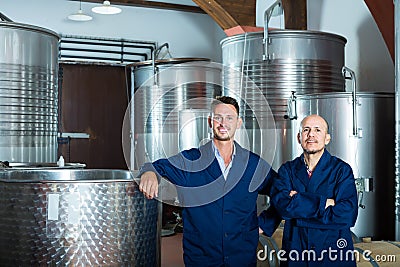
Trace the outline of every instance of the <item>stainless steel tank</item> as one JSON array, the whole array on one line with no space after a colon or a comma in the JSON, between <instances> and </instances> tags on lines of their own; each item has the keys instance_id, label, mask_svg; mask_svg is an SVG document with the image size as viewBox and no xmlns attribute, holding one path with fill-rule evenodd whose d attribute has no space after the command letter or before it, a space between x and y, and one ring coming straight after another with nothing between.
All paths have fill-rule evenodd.
<instances>
[{"instance_id":1,"label":"stainless steel tank","mask_svg":"<svg viewBox=\"0 0 400 267\"><path fill-rule=\"evenodd\" d=\"M255 32L232 36L221 41L222 51L222 62L224 66L223 75L223 81L224 95L231 95L242 99L241 107L243 111L242 115L245 120L245 127L253 145L251 149L261 155L268 144L260 146L261 138L257 130L259 119L254 118L254 111L264 107L264 101L259 92L268 102L275 121L275 125L278 130L277 139L284 135L289 126L284 118L287 111L287 101L292 92L301 93L338 92L345 91L345 79L342 69L345 65L344 50L346 39L338 35L324 32L285 30L268 31L267 52L266 56L263 42L264 36L263 32ZM283 139L277 141L277 148L275 152L275 168L290 156L284 154L286 145Z\"/></svg>"},{"instance_id":2,"label":"stainless steel tank","mask_svg":"<svg viewBox=\"0 0 400 267\"><path fill-rule=\"evenodd\" d=\"M59 36L50 30L30 25L11 22L0 22L0 114L0 160L14 162L56 162L57 152L58 90L58 46Z\"/></svg>"},{"instance_id":3,"label":"stainless steel tank","mask_svg":"<svg viewBox=\"0 0 400 267\"><path fill-rule=\"evenodd\" d=\"M353 93L343 93L297 94L295 99L296 105L295 113L290 116L298 118L291 121L293 131L289 131L286 138L290 140L295 140L300 127L301 120L309 114L318 114L325 118L329 125L331 137L331 142L326 148L331 154L340 158L351 165L354 174L359 195L359 215L353 231L359 237L371 236L376 240L394 240L394 179L395 175L394 168L394 151L394 94L388 93L357 93L353 103ZM300 145L296 142L290 150L294 159L302 153ZM353 120L353 106L356 110L356 115Z\"/></svg>"},{"instance_id":4,"label":"stainless steel tank","mask_svg":"<svg viewBox=\"0 0 400 267\"><path fill-rule=\"evenodd\" d=\"M205 110L210 110L211 100L221 93L221 66L202 58L172 58L172 59L149 61L137 63L132 66L133 86L134 90L131 105L133 132L134 155L132 169L137 169L145 162L152 161L162 158L171 156L187 148L188 144L196 146L208 137L207 127L204 127ZM187 120L202 124L196 127L196 135L191 135L192 140L180 140L187 137ZM198 119L183 114L197 114Z\"/></svg>"},{"instance_id":5,"label":"stainless steel tank","mask_svg":"<svg viewBox=\"0 0 400 267\"><path fill-rule=\"evenodd\" d=\"M160 202L154 200L147 200L139 190L137 185L133 180L131 172L119 170L78 170L64 169L62 170L18 170L0 171L0 262L2 266L160 266L160 232L158 207Z\"/></svg>"}]
</instances>

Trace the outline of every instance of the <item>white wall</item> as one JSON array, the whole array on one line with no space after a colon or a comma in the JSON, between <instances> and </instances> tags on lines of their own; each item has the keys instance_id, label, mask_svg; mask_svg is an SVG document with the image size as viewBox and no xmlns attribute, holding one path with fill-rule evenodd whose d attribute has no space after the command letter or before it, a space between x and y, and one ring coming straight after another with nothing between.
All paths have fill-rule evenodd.
<instances>
[{"instance_id":1,"label":"white wall","mask_svg":"<svg viewBox=\"0 0 400 267\"><path fill-rule=\"evenodd\" d=\"M79 8L79 2L66 0L0 0L0 12L16 22L29 24L46 28L61 34L110 38L123 38L135 40L154 41L160 44L168 42L172 57L205 57L217 62L221 62L221 50L218 42L226 36L222 29L206 14L193 13L158 9L121 6L122 13L115 15L102 15L93 13L90 9L98 4L92 3L82 3L82 8L84 12L93 16L93 20L86 22L79 22L71 21L66 18L69 14L76 13Z\"/></svg>"},{"instance_id":2,"label":"white wall","mask_svg":"<svg viewBox=\"0 0 400 267\"><path fill-rule=\"evenodd\" d=\"M355 72L357 80L357 90L361 91L376 92L394 92L394 64L381 34L368 8L363 0L308 0L307 4L308 22L308 30L320 31L334 33L342 36L347 39L347 43L345 47L345 65ZM257 5L258 9L257 14L257 25L262 26L265 7L269 7L276 0L258 0ZM273 18L270 23L270 27L282 28L282 21L278 18ZM351 84L349 83L346 90L351 90Z\"/></svg>"},{"instance_id":3,"label":"white wall","mask_svg":"<svg viewBox=\"0 0 400 267\"><path fill-rule=\"evenodd\" d=\"M381 34L368 8L363 0L308 0L308 28L311 30L316 29L339 34L347 38L346 53L346 65L356 72L359 91L385 91L394 92L394 64Z\"/></svg>"}]
</instances>

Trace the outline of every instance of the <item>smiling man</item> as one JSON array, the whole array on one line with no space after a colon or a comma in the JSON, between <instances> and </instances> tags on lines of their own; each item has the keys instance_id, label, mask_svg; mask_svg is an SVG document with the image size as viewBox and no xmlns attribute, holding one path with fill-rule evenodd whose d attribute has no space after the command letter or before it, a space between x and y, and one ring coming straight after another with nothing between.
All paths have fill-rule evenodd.
<instances>
[{"instance_id":1,"label":"smiling man","mask_svg":"<svg viewBox=\"0 0 400 267\"><path fill-rule=\"evenodd\" d=\"M281 255L281 266L357 266L353 257L353 245L350 227L354 226L358 213L357 196L354 177L351 167L346 163L328 152L325 147L331 140L328 124L323 118L317 115L310 115L302 120L297 139L303 150L303 154L293 160L282 165L278 172L278 178L274 180L271 192L271 199L272 203L285 220L282 248L285 253Z\"/></svg>"},{"instance_id":2,"label":"smiling man","mask_svg":"<svg viewBox=\"0 0 400 267\"><path fill-rule=\"evenodd\" d=\"M234 139L236 131L243 124L239 114L239 105L235 99L227 96L215 98L211 104L211 113L208 119L208 123L213 133L212 140L200 147L184 151L167 159L162 159L144 165L141 170L141 178L139 189L149 198L157 197L158 193L159 178L164 177L176 185L179 201L183 207L182 215L183 221L183 246L185 266L229 266L233 267L256 266L256 258L259 233L259 227L268 235L272 234L282 219L272 206L265 212L262 220L257 218L257 197L259 192L268 194L273 180L276 176L276 172L272 170L269 164L257 155L241 147Z\"/></svg>"}]
</instances>

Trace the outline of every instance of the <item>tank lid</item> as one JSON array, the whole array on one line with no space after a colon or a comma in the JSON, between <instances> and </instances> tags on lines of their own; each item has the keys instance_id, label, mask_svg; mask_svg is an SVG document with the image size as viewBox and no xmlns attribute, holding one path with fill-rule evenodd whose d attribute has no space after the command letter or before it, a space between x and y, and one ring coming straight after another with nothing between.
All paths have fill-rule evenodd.
<instances>
[{"instance_id":1,"label":"tank lid","mask_svg":"<svg viewBox=\"0 0 400 267\"><path fill-rule=\"evenodd\" d=\"M9 162L11 163L0 162L0 170L6 169L10 170L13 169L26 170L30 169L34 170L47 169L82 169L86 167L86 164L78 163L65 163L63 167L61 167L57 166L57 163L44 163L40 162L36 163L22 162Z\"/></svg>"},{"instance_id":2,"label":"tank lid","mask_svg":"<svg viewBox=\"0 0 400 267\"><path fill-rule=\"evenodd\" d=\"M44 169L40 170L34 169L4 169L0 171L0 182L14 183L29 182L29 183L36 182L44 183L57 182L83 182L81 183L90 182L115 182L119 181L126 182L134 181L134 177L138 177L138 171L117 170L107 169Z\"/></svg>"},{"instance_id":3,"label":"tank lid","mask_svg":"<svg viewBox=\"0 0 400 267\"><path fill-rule=\"evenodd\" d=\"M52 35L58 39L60 39L60 37L56 32L37 26L26 24L19 23L13 22L7 22L1 21L0 24L0 28L10 28L27 30L39 32L44 33L50 35Z\"/></svg>"},{"instance_id":4,"label":"tank lid","mask_svg":"<svg viewBox=\"0 0 400 267\"><path fill-rule=\"evenodd\" d=\"M170 58L168 59L162 59L156 60L154 61L155 65L172 64L177 64L189 62L200 61L205 61L210 62L210 59L206 58ZM146 61L138 62L127 65L127 66L134 67L144 66L151 65L153 64L153 60L148 60Z\"/></svg>"},{"instance_id":5,"label":"tank lid","mask_svg":"<svg viewBox=\"0 0 400 267\"><path fill-rule=\"evenodd\" d=\"M328 38L329 39L334 39L346 43L347 39L340 35L332 33L319 31L297 30L282 30L272 30L268 31L269 38L309 38L324 39ZM221 40L220 45L222 46L229 43L243 39L256 39L263 38L265 32L261 31L256 32L251 32L235 35L225 38Z\"/></svg>"}]
</instances>

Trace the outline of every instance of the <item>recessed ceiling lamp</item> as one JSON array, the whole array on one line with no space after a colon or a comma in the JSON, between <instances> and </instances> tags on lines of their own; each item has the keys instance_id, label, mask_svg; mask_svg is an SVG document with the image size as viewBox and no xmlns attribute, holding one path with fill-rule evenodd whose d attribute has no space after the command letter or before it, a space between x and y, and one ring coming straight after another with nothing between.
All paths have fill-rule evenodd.
<instances>
[{"instance_id":1,"label":"recessed ceiling lamp","mask_svg":"<svg viewBox=\"0 0 400 267\"><path fill-rule=\"evenodd\" d=\"M99 14L117 14L121 12L122 11L121 9L117 7L111 6L110 1L104 1L102 5L100 6L94 7L93 6L92 11Z\"/></svg>"},{"instance_id":2,"label":"recessed ceiling lamp","mask_svg":"<svg viewBox=\"0 0 400 267\"><path fill-rule=\"evenodd\" d=\"M92 18L91 16L84 13L83 12L81 6L81 0L80 2L80 6L78 11L77 12L77 13L69 15L68 18L69 20L78 21L87 21L92 20Z\"/></svg>"}]
</instances>

